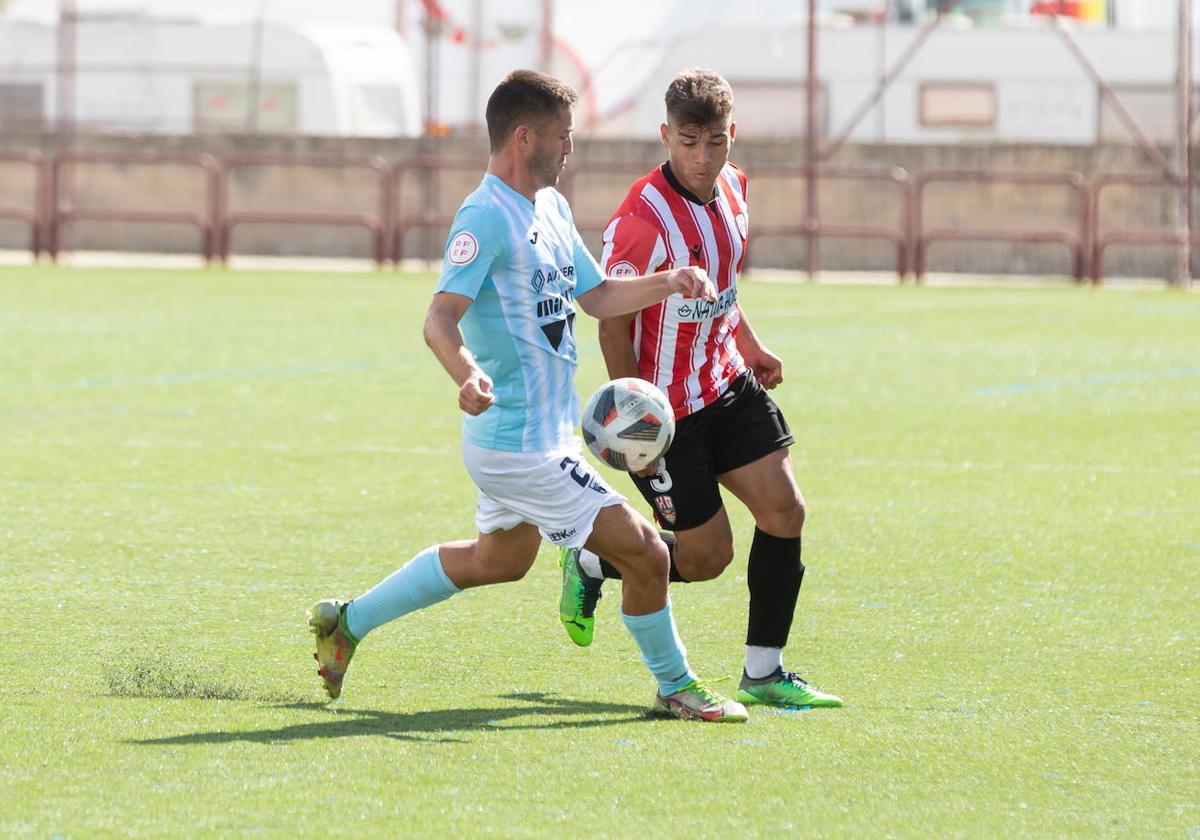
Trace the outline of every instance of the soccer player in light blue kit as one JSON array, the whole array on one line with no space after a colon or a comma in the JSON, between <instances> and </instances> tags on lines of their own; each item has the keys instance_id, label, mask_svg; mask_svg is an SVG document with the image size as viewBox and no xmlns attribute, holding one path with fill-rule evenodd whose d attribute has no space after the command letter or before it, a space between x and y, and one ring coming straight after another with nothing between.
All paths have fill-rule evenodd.
<instances>
[{"instance_id":1,"label":"soccer player in light blue kit","mask_svg":"<svg viewBox=\"0 0 1200 840\"><path fill-rule=\"evenodd\" d=\"M491 151L484 181L463 203L451 228L439 282L423 330L427 344L459 388L458 403L464 414L463 460L478 489L476 516L478 538L430 546L363 595L351 601L323 600L311 607L309 623L317 638L318 672L330 697L337 698L356 645L373 629L400 616L433 605L469 587L519 580L531 568L542 538L566 548L590 548L623 573L622 616L659 688L651 711L675 717L714 721L746 721L746 708L703 685L688 666L667 599L669 551L655 529L586 464L576 429L579 407L573 384L576 367L575 302L598 319L634 312L677 293L687 297L715 299L714 287L702 269L687 267L629 279L607 280L577 234L567 202L554 188L570 152L575 92L561 81L541 73L519 69L506 77L489 97L486 114Z\"/></svg>"}]
</instances>

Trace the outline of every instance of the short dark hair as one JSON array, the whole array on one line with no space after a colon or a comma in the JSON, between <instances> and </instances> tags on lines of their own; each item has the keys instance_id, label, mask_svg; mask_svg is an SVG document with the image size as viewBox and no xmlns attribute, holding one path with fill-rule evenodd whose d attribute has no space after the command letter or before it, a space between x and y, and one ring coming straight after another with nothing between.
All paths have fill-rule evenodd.
<instances>
[{"instance_id":1,"label":"short dark hair","mask_svg":"<svg viewBox=\"0 0 1200 840\"><path fill-rule=\"evenodd\" d=\"M734 103L732 89L729 83L716 72L702 68L693 68L679 73L671 82L666 91L665 100L668 119L677 126L705 126L725 121L732 115Z\"/></svg>"},{"instance_id":2,"label":"short dark hair","mask_svg":"<svg viewBox=\"0 0 1200 840\"><path fill-rule=\"evenodd\" d=\"M504 78L491 94L486 107L486 119L491 150L495 152L503 147L512 133L519 125L540 123L557 115L562 106L575 104L579 96L569 85L550 75L531 70L514 70Z\"/></svg>"}]
</instances>

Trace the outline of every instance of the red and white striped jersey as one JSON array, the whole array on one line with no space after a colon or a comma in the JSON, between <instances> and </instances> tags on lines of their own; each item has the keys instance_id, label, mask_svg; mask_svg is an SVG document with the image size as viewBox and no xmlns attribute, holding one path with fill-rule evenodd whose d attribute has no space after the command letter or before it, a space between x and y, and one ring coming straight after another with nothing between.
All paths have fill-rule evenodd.
<instances>
[{"instance_id":1,"label":"red and white striped jersey","mask_svg":"<svg viewBox=\"0 0 1200 840\"><path fill-rule=\"evenodd\" d=\"M639 376L665 391L679 419L695 412L716 400L745 367L734 341L741 317L737 301L737 278L743 262L747 234L746 175L736 166L727 162L716 180L715 198L704 204L680 185L666 163L635 182L604 231L601 264L607 277L634 276L693 264L705 268L719 293L716 302L685 298L678 293L636 315L631 329Z\"/></svg>"}]
</instances>

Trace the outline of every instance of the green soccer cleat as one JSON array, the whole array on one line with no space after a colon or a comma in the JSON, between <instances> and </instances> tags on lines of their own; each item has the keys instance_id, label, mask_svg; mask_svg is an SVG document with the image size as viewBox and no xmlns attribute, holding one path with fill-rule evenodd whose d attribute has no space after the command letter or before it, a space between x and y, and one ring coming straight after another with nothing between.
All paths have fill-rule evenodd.
<instances>
[{"instance_id":1,"label":"green soccer cleat","mask_svg":"<svg viewBox=\"0 0 1200 840\"><path fill-rule=\"evenodd\" d=\"M711 722L744 722L748 720L748 712L742 703L725 698L699 681L693 681L677 692L665 697L660 694L656 695L650 714L654 716Z\"/></svg>"},{"instance_id":2,"label":"green soccer cleat","mask_svg":"<svg viewBox=\"0 0 1200 840\"><path fill-rule=\"evenodd\" d=\"M759 704L792 709L828 707L841 707L845 704L839 697L819 691L794 673L785 671L781 668L774 673L762 679L750 679L744 672L738 691L738 700L748 705Z\"/></svg>"},{"instance_id":3,"label":"green soccer cleat","mask_svg":"<svg viewBox=\"0 0 1200 840\"><path fill-rule=\"evenodd\" d=\"M577 646L586 647L592 643L594 635L594 615L596 606L600 598L603 581L594 579L584 573L579 564L579 549L561 548L559 562L562 571L562 586L560 598L560 619L570 638Z\"/></svg>"},{"instance_id":4,"label":"green soccer cleat","mask_svg":"<svg viewBox=\"0 0 1200 840\"><path fill-rule=\"evenodd\" d=\"M317 602L310 610L308 623L311 631L316 637L317 648L314 657L319 663L318 675L322 677L324 688L332 700L340 697L343 682L347 669L358 643L350 634L346 626L345 612L348 602L329 599Z\"/></svg>"}]
</instances>

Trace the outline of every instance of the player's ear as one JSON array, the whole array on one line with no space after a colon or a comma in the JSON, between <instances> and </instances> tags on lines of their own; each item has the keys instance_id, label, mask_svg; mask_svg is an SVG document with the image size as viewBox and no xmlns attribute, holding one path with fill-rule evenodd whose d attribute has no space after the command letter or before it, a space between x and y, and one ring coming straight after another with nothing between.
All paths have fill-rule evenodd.
<instances>
[{"instance_id":1,"label":"player's ear","mask_svg":"<svg viewBox=\"0 0 1200 840\"><path fill-rule=\"evenodd\" d=\"M729 139L729 144L732 145L736 137L736 129L737 125L735 121L731 121L729 127L728 131Z\"/></svg>"},{"instance_id":2,"label":"player's ear","mask_svg":"<svg viewBox=\"0 0 1200 840\"><path fill-rule=\"evenodd\" d=\"M669 125L663 122L660 126L661 143L665 146L670 146L669 135Z\"/></svg>"},{"instance_id":3,"label":"player's ear","mask_svg":"<svg viewBox=\"0 0 1200 840\"><path fill-rule=\"evenodd\" d=\"M524 151L529 149L534 145L535 139L534 133L532 128L525 124L521 124L516 127L513 136L517 149Z\"/></svg>"}]
</instances>

